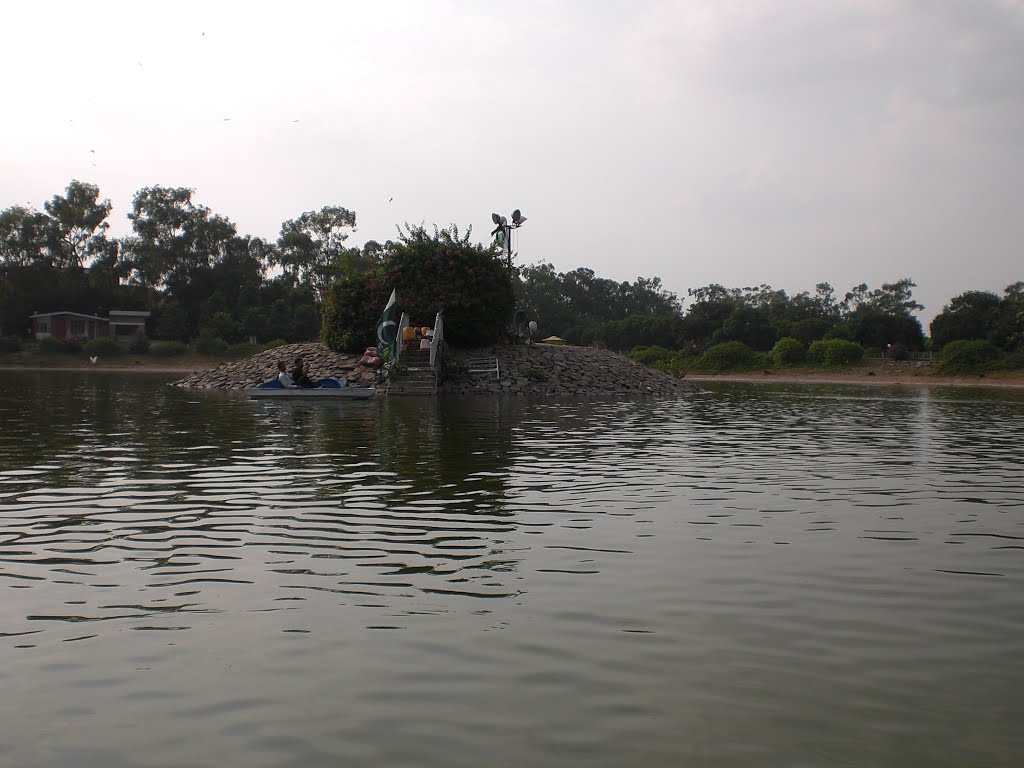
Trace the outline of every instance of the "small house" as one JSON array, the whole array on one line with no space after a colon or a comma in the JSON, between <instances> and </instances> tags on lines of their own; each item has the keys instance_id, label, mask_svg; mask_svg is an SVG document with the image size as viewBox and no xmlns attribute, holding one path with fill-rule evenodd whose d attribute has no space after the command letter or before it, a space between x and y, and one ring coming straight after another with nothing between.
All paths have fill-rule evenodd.
<instances>
[{"instance_id":1,"label":"small house","mask_svg":"<svg viewBox=\"0 0 1024 768\"><path fill-rule=\"evenodd\" d=\"M111 310L106 318L100 316L64 311L30 314L32 335L35 340L50 337L62 340L72 339L85 340L109 336L119 341L129 341L140 333L145 334L145 321L151 314L147 311Z\"/></svg>"}]
</instances>

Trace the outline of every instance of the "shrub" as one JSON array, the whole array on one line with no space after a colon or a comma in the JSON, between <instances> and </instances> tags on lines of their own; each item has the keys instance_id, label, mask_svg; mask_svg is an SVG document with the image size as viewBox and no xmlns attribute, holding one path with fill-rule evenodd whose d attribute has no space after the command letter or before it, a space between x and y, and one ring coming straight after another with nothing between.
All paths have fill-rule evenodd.
<instances>
[{"instance_id":1,"label":"shrub","mask_svg":"<svg viewBox=\"0 0 1024 768\"><path fill-rule=\"evenodd\" d=\"M430 322L443 309L446 339L452 344L472 347L497 342L513 317L514 291L511 271L493 250L470 244L468 234L462 237L454 226L429 235L423 226L409 227L391 248L385 261L380 267L349 275L333 282L324 298L320 336L332 350L355 351L376 344L376 323L387 302L392 289L396 289L399 308L411 316Z\"/></svg>"},{"instance_id":2,"label":"shrub","mask_svg":"<svg viewBox=\"0 0 1024 768\"><path fill-rule=\"evenodd\" d=\"M910 352L904 344L900 342L896 342L888 346L886 353L890 359L901 361L911 360L911 356Z\"/></svg>"},{"instance_id":3,"label":"shrub","mask_svg":"<svg viewBox=\"0 0 1024 768\"><path fill-rule=\"evenodd\" d=\"M262 347L263 350L267 350L282 346L286 344L286 340L278 338L265 343Z\"/></svg>"},{"instance_id":4,"label":"shrub","mask_svg":"<svg viewBox=\"0 0 1024 768\"><path fill-rule=\"evenodd\" d=\"M711 347L698 359L697 364L700 369L712 373L717 373L732 370L752 368L756 363L757 358L753 350L741 341L727 341Z\"/></svg>"},{"instance_id":5,"label":"shrub","mask_svg":"<svg viewBox=\"0 0 1024 768\"><path fill-rule=\"evenodd\" d=\"M256 344L248 342L240 342L227 347L226 354L233 357L247 357L255 354L261 350L260 346Z\"/></svg>"},{"instance_id":6,"label":"shrub","mask_svg":"<svg viewBox=\"0 0 1024 768\"><path fill-rule=\"evenodd\" d=\"M542 370L534 368L528 368L523 371L523 375L527 380L535 382L544 382L548 381L548 374Z\"/></svg>"},{"instance_id":7,"label":"shrub","mask_svg":"<svg viewBox=\"0 0 1024 768\"><path fill-rule=\"evenodd\" d=\"M239 341L242 337L242 329L241 324L234 319L228 312L219 311L214 313L204 322L202 336L213 338L225 339L229 341Z\"/></svg>"},{"instance_id":8,"label":"shrub","mask_svg":"<svg viewBox=\"0 0 1024 768\"><path fill-rule=\"evenodd\" d=\"M640 346L633 349L628 355L629 358L646 366L653 367L656 363L670 360L677 354L665 348L657 345L652 346Z\"/></svg>"},{"instance_id":9,"label":"shrub","mask_svg":"<svg viewBox=\"0 0 1024 768\"><path fill-rule=\"evenodd\" d=\"M170 357L184 355L187 351L187 347L183 342L177 341L165 341L153 343L149 351L150 355L156 357Z\"/></svg>"},{"instance_id":10,"label":"shrub","mask_svg":"<svg viewBox=\"0 0 1024 768\"><path fill-rule=\"evenodd\" d=\"M135 334L128 347L129 352L136 354L144 354L148 352L150 347L150 340L142 333L140 332Z\"/></svg>"},{"instance_id":11,"label":"shrub","mask_svg":"<svg viewBox=\"0 0 1024 768\"><path fill-rule=\"evenodd\" d=\"M67 348L63 341L53 337L45 337L37 340L37 352L41 355L52 355L61 354L67 352Z\"/></svg>"},{"instance_id":12,"label":"shrub","mask_svg":"<svg viewBox=\"0 0 1024 768\"><path fill-rule=\"evenodd\" d=\"M949 343L943 347L938 362L937 369L940 373L949 374L959 374L980 373L994 369L1003 361L1004 356L1001 350L988 340L958 340Z\"/></svg>"},{"instance_id":13,"label":"shrub","mask_svg":"<svg viewBox=\"0 0 1024 768\"><path fill-rule=\"evenodd\" d=\"M21 351L23 347L21 340L16 336L0 337L0 354L12 353Z\"/></svg>"},{"instance_id":14,"label":"shrub","mask_svg":"<svg viewBox=\"0 0 1024 768\"><path fill-rule=\"evenodd\" d=\"M828 367L838 367L852 365L861 361L864 356L864 349L860 344L843 339L834 338L821 340L812 343L808 349L807 358L811 362Z\"/></svg>"},{"instance_id":15,"label":"shrub","mask_svg":"<svg viewBox=\"0 0 1024 768\"><path fill-rule=\"evenodd\" d=\"M798 339L791 337L785 337L776 342L770 353L771 358L775 365L782 367L796 365L805 361L807 353L805 347Z\"/></svg>"},{"instance_id":16,"label":"shrub","mask_svg":"<svg viewBox=\"0 0 1024 768\"><path fill-rule=\"evenodd\" d=\"M228 349L228 344L222 339L218 337L214 337L202 336L198 341L196 345L196 349L200 354L209 355L222 355L226 353Z\"/></svg>"},{"instance_id":17,"label":"shrub","mask_svg":"<svg viewBox=\"0 0 1024 768\"><path fill-rule=\"evenodd\" d=\"M83 346L82 349L87 355L92 356L113 357L122 354L123 349L117 341L110 337L99 337L88 340Z\"/></svg>"}]
</instances>

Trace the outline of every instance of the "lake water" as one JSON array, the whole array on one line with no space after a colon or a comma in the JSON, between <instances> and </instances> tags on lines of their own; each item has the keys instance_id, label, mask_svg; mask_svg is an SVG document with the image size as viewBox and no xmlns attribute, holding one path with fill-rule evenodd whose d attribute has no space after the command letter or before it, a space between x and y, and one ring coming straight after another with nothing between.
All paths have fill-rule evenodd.
<instances>
[{"instance_id":1,"label":"lake water","mask_svg":"<svg viewBox=\"0 0 1024 768\"><path fill-rule=\"evenodd\" d=\"M329 403L253 402L235 394L177 390L159 375L4 373L0 401L0 765L9 766L475 766L1020 766L1024 753L1024 392L965 389L714 384L691 399L614 401L455 399Z\"/></svg>"}]
</instances>

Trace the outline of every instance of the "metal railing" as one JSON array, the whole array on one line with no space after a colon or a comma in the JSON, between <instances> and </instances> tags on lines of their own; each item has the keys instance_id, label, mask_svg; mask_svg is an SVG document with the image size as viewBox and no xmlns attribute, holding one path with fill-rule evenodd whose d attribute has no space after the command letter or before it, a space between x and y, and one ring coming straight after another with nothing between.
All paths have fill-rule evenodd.
<instances>
[{"instance_id":1,"label":"metal railing","mask_svg":"<svg viewBox=\"0 0 1024 768\"><path fill-rule=\"evenodd\" d=\"M435 364L439 350L444 342L443 323L442 312L436 314L432 338L430 344L430 365L431 369L435 369Z\"/></svg>"},{"instance_id":2,"label":"metal railing","mask_svg":"<svg viewBox=\"0 0 1024 768\"><path fill-rule=\"evenodd\" d=\"M398 364L404 342L404 331L409 325L409 317L404 311L401 316L399 325L397 331L395 347L394 364Z\"/></svg>"}]
</instances>

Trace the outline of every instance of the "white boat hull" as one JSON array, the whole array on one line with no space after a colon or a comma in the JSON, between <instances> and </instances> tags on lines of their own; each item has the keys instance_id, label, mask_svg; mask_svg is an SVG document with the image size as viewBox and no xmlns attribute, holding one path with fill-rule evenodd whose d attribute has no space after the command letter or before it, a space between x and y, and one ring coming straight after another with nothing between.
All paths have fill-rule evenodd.
<instances>
[{"instance_id":1,"label":"white boat hull","mask_svg":"<svg viewBox=\"0 0 1024 768\"><path fill-rule=\"evenodd\" d=\"M245 394L252 398L261 399L273 399L296 398L300 399L319 398L337 399L341 398L362 399L368 399L376 396L376 389L372 387L309 388L295 387L297 388L249 388L244 390Z\"/></svg>"}]
</instances>

